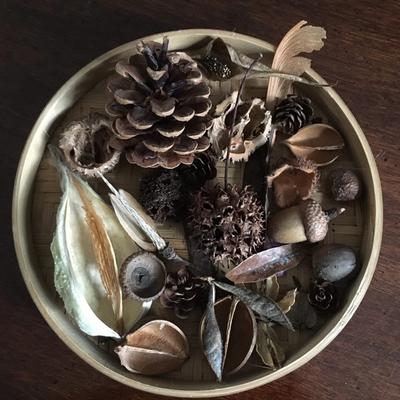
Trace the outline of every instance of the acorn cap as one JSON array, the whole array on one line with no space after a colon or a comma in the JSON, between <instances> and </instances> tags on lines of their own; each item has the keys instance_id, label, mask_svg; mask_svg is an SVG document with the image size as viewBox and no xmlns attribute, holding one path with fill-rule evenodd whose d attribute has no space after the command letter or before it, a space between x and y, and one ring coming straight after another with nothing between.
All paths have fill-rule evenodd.
<instances>
[{"instance_id":1,"label":"acorn cap","mask_svg":"<svg viewBox=\"0 0 400 400\"><path fill-rule=\"evenodd\" d=\"M346 210L343 208L337 208L324 211L319 203L312 199L308 199L300 203L300 207L302 215L304 228L306 237L309 242L313 243L321 241L324 239L328 231L328 223Z\"/></svg>"},{"instance_id":2,"label":"acorn cap","mask_svg":"<svg viewBox=\"0 0 400 400\"><path fill-rule=\"evenodd\" d=\"M166 269L164 263L155 256L153 253L143 252L138 254L134 254L128 257L124 262L121 268L120 275L120 281L123 293L125 297L129 297L141 301L150 301L154 300L160 296L165 287L166 279Z\"/></svg>"}]
</instances>

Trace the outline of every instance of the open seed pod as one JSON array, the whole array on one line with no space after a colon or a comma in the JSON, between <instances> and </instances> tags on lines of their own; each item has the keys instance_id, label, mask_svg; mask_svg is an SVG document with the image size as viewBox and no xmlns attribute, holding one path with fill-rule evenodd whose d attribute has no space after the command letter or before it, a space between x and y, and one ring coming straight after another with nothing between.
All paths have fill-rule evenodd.
<instances>
[{"instance_id":1,"label":"open seed pod","mask_svg":"<svg viewBox=\"0 0 400 400\"><path fill-rule=\"evenodd\" d=\"M116 347L115 351L118 355L123 366L131 372L147 375L158 375L172 371L180 367L189 356L189 347L187 339L184 333L175 325L169 321L161 320L155 320L146 324L131 334L127 335L125 344L121 346Z\"/></svg>"},{"instance_id":2,"label":"open seed pod","mask_svg":"<svg viewBox=\"0 0 400 400\"><path fill-rule=\"evenodd\" d=\"M272 172L267 178L267 182L269 187L273 186L274 190L275 203L281 208L289 207L295 204L299 201L308 199L314 191L318 183L319 177L319 173L316 165L311 161L301 158L289 163L283 164Z\"/></svg>"},{"instance_id":3,"label":"open seed pod","mask_svg":"<svg viewBox=\"0 0 400 400\"><path fill-rule=\"evenodd\" d=\"M328 125L320 123L306 126L301 129L294 135L283 142L297 158L304 158L313 162L318 166L324 166L332 163L340 156L341 152L345 145L344 141L340 134L332 127Z\"/></svg>"},{"instance_id":4,"label":"open seed pod","mask_svg":"<svg viewBox=\"0 0 400 400\"><path fill-rule=\"evenodd\" d=\"M264 144L268 138L271 127L271 117L270 112L266 110L263 100L256 98L246 101L239 99L238 107L235 121L234 122L230 150L230 159L233 161L247 161L249 157L256 149ZM213 123L210 133L212 145L217 154L222 154L225 159L227 154L227 148L229 144L229 133L232 125L236 100L239 92L235 91L216 107Z\"/></svg>"},{"instance_id":5,"label":"open seed pod","mask_svg":"<svg viewBox=\"0 0 400 400\"><path fill-rule=\"evenodd\" d=\"M118 163L121 152L108 146L113 135L111 128L111 124L108 118L98 113L93 113L80 120L73 121L67 125L61 134L59 145L64 154L65 160L69 167L74 171L82 175L90 178L97 177L97 172L105 173L111 170Z\"/></svg>"},{"instance_id":6,"label":"open seed pod","mask_svg":"<svg viewBox=\"0 0 400 400\"><path fill-rule=\"evenodd\" d=\"M230 375L240 370L246 363L250 357L254 349L257 335L257 327L255 317L253 313L245 304L234 297L228 296L216 302L214 306L215 314L222 337L223 347L223 375ZM201 329L200 336L203 337L204 327L204 316L201 322Z\"/></svg>"},{"instance_id":7,"label":"open seed pod","mask_svg":"<svg viewBox=\"0 0 400 400\"><path fill-rule=\"evenodd\" d=\"M269 235L272 240L281 243L296 243L308 240L310 243L318 242L324 239L328 231L328 223L346 210L343 208L336 208L324 211L319 203L312 199L308 199L295 206L279 211L272 216L269 223Z\"/></svg>"},{"instance_id":8,"label":"open seed pod","mask_svg":"<svg viewBox=\"0 0 400 400\"><path fill-rule=\"evenodd\" d=\"M132 255L125 260L120 271L120 281L124 296L136 299L142 301L152 301L159 297L165 288L167 274L165 266L161 260L160 260L152 253L143 252L141 253Z\"/></svg>"}]
</instances>

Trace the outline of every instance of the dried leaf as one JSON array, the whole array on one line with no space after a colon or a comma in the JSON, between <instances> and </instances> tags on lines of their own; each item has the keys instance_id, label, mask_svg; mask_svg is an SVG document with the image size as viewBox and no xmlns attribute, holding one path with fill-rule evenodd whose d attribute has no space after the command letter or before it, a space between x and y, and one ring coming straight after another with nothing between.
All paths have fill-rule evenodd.
<instances>
[{"instance_id":1,"label":"dried leaf","mask_svg":"<svg viewBox=\"0 0 400 400\"><path fill-rule=\"evenodd\" d=\"M203 350L211 368L217 377L217 381L221 381L222 377L223 361L223 357L224 349L220 329L216 318L214 306L215 302L215 287L212 282L210 285L208 301L204 319L204 327L202 333L201 332L202 340Z\"/></svg>"},{"instance_id":2,"label":"dried leaf","mask_svg":"<svg viewBox=\"0 0 400 400\"><path fill-rule=\"evenodd\" d=\"M277 275L272 275L274 276L269 277L263 281L260 281L256 283L257 288L257 292L260 294L268 297L275 301L276 301L279 294L280 286L278 280Z\"/></svg>"},{"instance_id":3,"label":"dried leaf","mask_svg":"<svg viewBox=\"0 0 400 400\"><path fill-rule=\"evenodd\" d=\"M263 362L266 366L272 369L280 368L282 364L285 360L285 355L282 349L279 345L277 341L275 332L272 327L269 327L267 323L260 321L257 325L257 339L256 350Z\"/></svg>"},{"instance_id":4,"label":"dried leaf","mask_svg":"<svg viewBox=\"0 0 400 400\"><path fill-rule=\"evenodd\" d=\"M326 32L322 27L306 26L307 21L300 21L286 34L279 44L275 53L272 65L272 69L282 72L299 76L303 74L311 65L311 60L307 58L298 56L301 53L310 53L316 50L320 50L324 46L323 39L326 39ZM266 101L268 107L273 108L277 99L283 99L288 93L291 86L291 82L277 77L272 77L269 82Z\"/></svg>"},{"instance_id":5,"label":"dried leaf","mask_svg":"<svg viewBox=\"0 0 400 400\"><path fill-rule=\"evenodd\" d=\"M293 330L292 324L276 302L271 299L267 297L262 296L250 290L234 286L222 282L216 281L212 281L215 285L223 290L228 292L236 296L252 310L268 320L279 324L291 330Z\"/></svg>"},{"instance_id":6,"label":"dried leaf","mask_svg":"<svg viewBox=\"0 0 400 400\"><path fill-rule=\"evenodd\" d=\"M226 278L235 283L245 283L256 282L267 278L280 272L296 267L305 257L309 250L307 246L303 244L290 244L268 249L249 257L233 269L226 274Z\"/></svg>"},{"instance_id":7,"label":"dried leaf","mask_svg":"<svg viewBox=\"0 0 400 400\"><path fill-rule=\"evenodd\" d=\"M292 322L295 327L300 328L304 328L311 329L316 325L317 321L317 317L316 313L314 309L310 304L308 300L308 294L301 292L299 292L296 299L296 302L288 313L288 316Z\"/></svg>"},{"instance_id":8,"label":"dried leaf","mask_svg":"<svg viewBox=\"0 0 400 400\"><path fill-rule=\"evenodd\" d=\"M284 313L288 313L294 304L295 304L298 291L296 287L295 289L288 291L285 295L278 303Z\"/></svg>"}]
</instances>

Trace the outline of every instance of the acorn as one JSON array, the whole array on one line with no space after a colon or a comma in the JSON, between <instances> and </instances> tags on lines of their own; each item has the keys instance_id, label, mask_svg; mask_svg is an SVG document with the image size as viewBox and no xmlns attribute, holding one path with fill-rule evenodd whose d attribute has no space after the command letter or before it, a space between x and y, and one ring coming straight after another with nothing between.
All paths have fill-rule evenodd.
<instances>
[{"instance_id":1,"label":"acorn","mask_svg":"<svg viewBox=\"0 0 400 400\"><path fill-rule=\"evenodd\" d=\"M335 169L329 176L329 180L331 188L331 192L333 197L336 201L350 201L355 200L358 196L360 192L361 188L361 182L357 174L350 170L342 169Z\"/></svg>"},{"instance_id":2,"label":"acorn","mask_svg":"<svg viewBox=\"0 0 400 400\"><path fill-rule=\"evenodd\" d=\"M325 237L328 231L328 226L329 222L345 211L345 208L335 208L324 211L319 203L312 199L308 199L292 207L279 211L271 217L269 224L269 235L272 240L276 242L285 244L302 242L307 240L312 243L322 241Z\"/></svg>"},{"instance_id":3,"label":"acorn","mask_svg":"<svg viewBox=\"0 0 400 400\"><path fill-rule=\"evenodd\" d=\"M350 275L355 270L357 263L356 255L353 249L347 246L338 244L328 244L324 245L321 245L313 249L312 256L312 264L314 277L317 279L330 282L338 281Z\"/></svg>"},{"instance_id":4,"label":"acorn","mask_svg":"<svg viewBox=\"0 0 400 400\"><path fill-rule=\"evenodd\" d=\"M123 296L144 302L145 301L151 301L157 299L161 294L165 288L167 275L164 263L153 254L146 252L140 252L142 253L130 255L124 262L121 268L120 275L120 281L123 293Z\"/></svg>"}]
</instances>

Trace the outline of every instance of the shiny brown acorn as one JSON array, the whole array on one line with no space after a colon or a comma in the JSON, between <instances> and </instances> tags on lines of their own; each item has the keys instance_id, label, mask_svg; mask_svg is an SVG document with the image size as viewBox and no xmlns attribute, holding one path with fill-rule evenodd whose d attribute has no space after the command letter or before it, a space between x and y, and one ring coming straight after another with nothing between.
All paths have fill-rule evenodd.
<instances>
[{"instance_id":1,"label":"shiny brown acorn","mask_svg":"<svg viewBox=\"0 0 400 400\"><path fill-rule=\"evenodd\" d=\"M318 242L324 239L328 231L328 225L330 221L345 211L345 208L336 208L324 211L319 203L312 199L308 199L299 203L298 205L279 211L272 216L268 225L268 230L270 238L276 242L285 244L302 242L307 240L312 243Z\"/></svg>"},{"instance_id":2,"label":"shiny brown acorn","mask_svg":"<svg viewBox=\"0 0 400 400\"><path fill-rule=\"evenodd\" d=\"M180 367L189 356L189 347L187 339L184 333L175 325L169 321L161 320L155 320L146 324L131 334L127 335L125 344L121 346L116 347L115 351L119 357L122 365L129 371L145 375L158 375L172 371Z\"/></svg>"}]
</instances>

